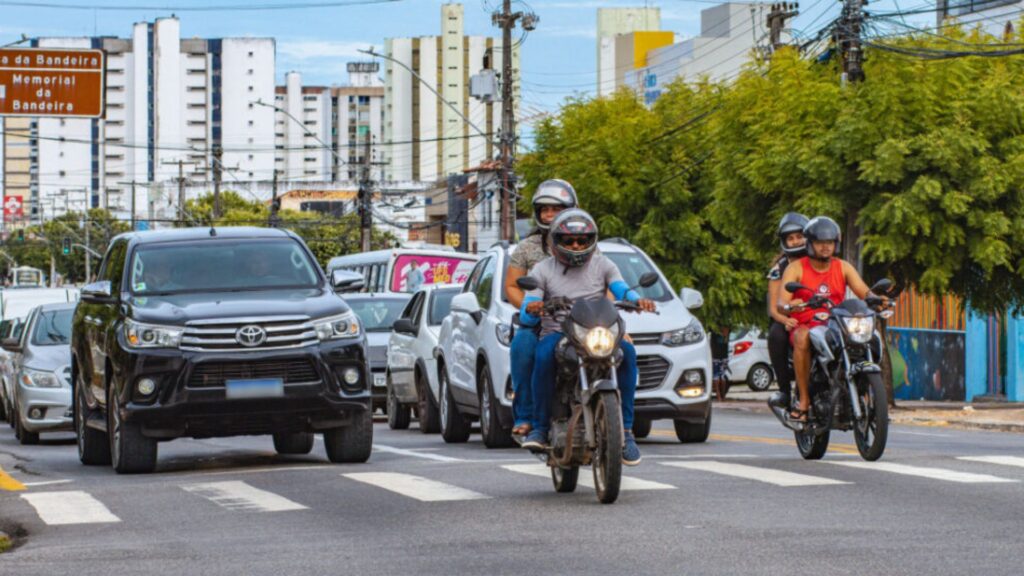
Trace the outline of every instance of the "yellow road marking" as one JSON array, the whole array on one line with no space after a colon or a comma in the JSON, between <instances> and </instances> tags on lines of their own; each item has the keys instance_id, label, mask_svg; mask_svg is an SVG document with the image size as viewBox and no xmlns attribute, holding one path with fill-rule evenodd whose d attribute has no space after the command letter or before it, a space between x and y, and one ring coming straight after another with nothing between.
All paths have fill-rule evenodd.
<instances>
[{"instance_id":1,"label":"yellow road marking","mask_svg":"<svg viewBox=\"0 0 1024 576\"><path fill-rule=\"evenodd\" d=\"M15 491L22 491L26 489L24 485L10 476L0 467L0 490Z\"/></svg>"},{"instance_id":2,"label":"yellow road marking","mask_svg":"<svg viewBox=\"0 0 1024 576\"><path fill-rule=\"evenodd\" d=\"M711 434L708 439L713 440L727 442L734 442L755 443L777 445L794 446L794 440L765 437L738 435L716 434ZM845 454L859 454L855 445L849 444L841 444L829 443L829 450ZM675 438L676 436L675 432L664 430L652 430L651 435L670 437Z\"/></svg>"}]
</instances>

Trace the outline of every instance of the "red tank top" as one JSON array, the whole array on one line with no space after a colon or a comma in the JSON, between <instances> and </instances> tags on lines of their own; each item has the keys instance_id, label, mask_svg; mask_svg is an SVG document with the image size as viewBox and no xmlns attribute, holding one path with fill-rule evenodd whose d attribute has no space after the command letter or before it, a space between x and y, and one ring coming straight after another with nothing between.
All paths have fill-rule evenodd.
<instances>
[{"instance_id":1,"label":"red tank top","mask_svg":"<svg viewBox=\"0 0 1024 576\"><path fill-rule=\"evenodd\" d=\"M833 258L827 271L821 272L815 270L811 264L809 257L804 257L798 262L802 269L802 275L800 283L811 289L813 293L806 290L799 290L794 294L794 298L798 298L806 302L814 295L824 296L837 305L845 300L847 288L841 260ZM821 309L806 309L790 315L802 324L810 324L814 319L814 315L822 311Z\"/></svg>"}]
</instances>

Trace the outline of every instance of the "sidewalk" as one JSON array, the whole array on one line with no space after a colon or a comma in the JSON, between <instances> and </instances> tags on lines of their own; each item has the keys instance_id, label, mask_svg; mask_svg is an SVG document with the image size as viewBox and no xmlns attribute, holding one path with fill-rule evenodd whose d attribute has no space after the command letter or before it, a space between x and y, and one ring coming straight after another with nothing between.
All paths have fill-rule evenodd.
<instances>
[{"instance_id":1,"label":"sidewalk","mask_svg":"<svg viewBox=\"0 0 1024 576\"><path fill-rule=\"evenodd\" d=\"M890 421L895 424L980 430L990 430L1007 432L1024 433L1024 404L999 402L976 403L898 400L896 409L890 411ZM771 413L766 402L775 389L769 392L752 392L743 384L737 384L730 389L724 402L715 401L714 406L720 409L759 413Z\"/></svg>"}]
</instances>

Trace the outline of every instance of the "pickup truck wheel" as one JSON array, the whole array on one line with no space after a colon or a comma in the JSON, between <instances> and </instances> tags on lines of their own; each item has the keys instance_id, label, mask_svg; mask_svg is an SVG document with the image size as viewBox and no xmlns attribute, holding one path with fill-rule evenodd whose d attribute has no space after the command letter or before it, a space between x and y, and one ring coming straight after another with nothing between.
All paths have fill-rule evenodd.
<instances>
[{"instance_id":1,"label":"pickup truck wheel","mask_svg":"<svg viewBox=\"0 0 1024 576\"><path fill-rule=\"evenodd\" d=\"M386 386L387 418L389 428L393 430L403 430L408 429L411 419L411 407L400 405L394 392L390 373L388 373Z\"/></svg>"},{"instance_id":2,"label":"pickup truck wheel","mask_svg":"<svg viewBox=\"0 0 1024 576\"><path fill-rule=\"evenodd\" d=\"M367 409L353 416L352 422L346 426L327 430L323 434L325 449L328 459L333 463L365 463L371 455L373 439L373 418L372 411Z\"/></svg>"},{"instance_id":3,"label":"pickup truck wheel","mask_svg":"<svg viewBox=\"0 0 1024 576\"><path fill-rule=\"evenodd\" d=\"M116 472L120 474L133 473L150 473L155 469L157 461L157 440L143 436L140 426L122 421L120 413L120 402L114 390L115 386L111 382L108 386L107 414L108 418L108 432L112 464Z\"/></svg>"},{"instance_id":4,"label":"pickup truck wheel","mask_svg":"<svg viewBox=\"0 0 1024 576\"><path fill-rule=\"evenodd\" d=\"M470 423L459 413L451 393L446 370L442 368L439 375L440 393L440 399L441 405L440 409L441 431L442 436L446 443L463 443L467 441L470 435L471 429Z\"/></svg>"},{"instance_id":5,"label":"pickup truck wheel","mask_svg":"<svg viewBox=\"0 0 1024 576\"><path fill-rule=\"evenodd\" d=\"M419 425L421 433L426 434L434 434L440 432L440 416L437 404L433 400L429 385L425 377L417 370L415 378L415 382L417 394L417 416L419 420Z\"/></svg>"},{"instance_id":6,"label":"pickup truck wheel","mask_svg":"<svg viewBox=\"0 0 1024 576\"><path fill-rule=\"evenodd\" d=\"M89 409L84 396L84 385L76 380L74 398L75 402L74 419L78 452L81 463L85 465L111 465L110 445L105 434L98 430L91 428L86 425Z\"/></svg>"},{"instance_id":7,"label":"pickup truck wheel","mask_svg":"<svg viewBox=\"0 0 1024 576\"><path fill-rule=\"evenodd\" d=\"M309 454L312 450L314 443L314 433L304 432L296 433L273 433L273 442L276 453L284 455L300 455Z\"/></svg>"}]
</instances>

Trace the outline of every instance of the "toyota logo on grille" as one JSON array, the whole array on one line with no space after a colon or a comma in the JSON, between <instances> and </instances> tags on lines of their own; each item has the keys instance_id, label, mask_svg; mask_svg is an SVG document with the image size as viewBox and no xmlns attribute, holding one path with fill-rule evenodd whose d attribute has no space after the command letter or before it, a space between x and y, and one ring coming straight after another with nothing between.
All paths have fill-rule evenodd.
<instances>
[{"instance_id":1,"label":"toyota logo on grille","mask_svg":"<svg viewBox=\"0 0 1024 576\"><path fill-rule=\"evenodd\" d=\"M257 325L247 325L238 329L235 334L236 341L243 346L250 347L256 347L261 345L267 340L267 335L265 329Z\"/></svg>"}]
</instances>

